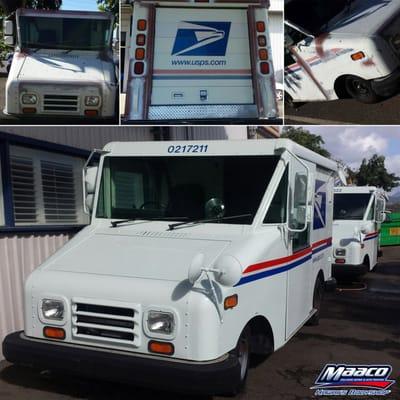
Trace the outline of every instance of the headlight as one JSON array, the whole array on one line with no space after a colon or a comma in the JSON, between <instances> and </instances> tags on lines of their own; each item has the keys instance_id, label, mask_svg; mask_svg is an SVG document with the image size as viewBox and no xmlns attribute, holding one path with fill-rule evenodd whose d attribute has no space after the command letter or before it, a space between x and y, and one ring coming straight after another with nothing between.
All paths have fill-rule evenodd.
<instances>
[{"instance_id":1,"label":"headlight","mask_svg":"<svg viewBox=\"0 0 400 400\"><path fill-rule=\"evenodd\" d=\"M85 99L85 105L88 106L98 106L100 102L100 97L98 96L86 96Z\"/></svg>"},{"instance_id":2,"label":"headlight","mask_svg":"<svg viewBox=\"0 0 400 400\"><path fill-rule=\"evenodd\" d=\"M42 299L42 307L41 307L44 318L51 320L57 320L59 321L63 319L64 315L64 305L63 301L59 300L48 299L44 299L43 301Z\"/></svg>"},{"instance_id":3,"label":"headlight","mask_svg":"<svg viewBox=\"0 0 400 400\"><path fill-rule=\"evenodd\" d=\"M23 94L22 97L22 103L25 104L36 104L37 102L37 96L34 94Z\"/></svg>"},{"instance_id":4,"label":"headlight","mask_svg":"<svg viewBox=\"0 0 400 400\"><path fill-rule=\"evenodd\" d=\"M175 327L174 316L172 313L155 311L148 311L147 327L150 332L163 334L170 335L173 333Z\"/></svg>"},{"instance_id":5,"label":"headlight","mask_svg":"<svg viewBox=\"0 0 400 400\"><path fill-rule=\"evenodd\" d=\"M342 257L346 255L346 250L342 248L337 248L335 252L336 256L338 256Z\"/></svg>"}]
</instances>

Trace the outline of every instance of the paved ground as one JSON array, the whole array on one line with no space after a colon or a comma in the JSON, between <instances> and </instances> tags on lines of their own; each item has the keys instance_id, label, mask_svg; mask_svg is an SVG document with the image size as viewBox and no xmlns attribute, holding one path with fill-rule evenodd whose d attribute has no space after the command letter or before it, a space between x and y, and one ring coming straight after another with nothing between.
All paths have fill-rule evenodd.
<instances>
[{"instance_id":1,"label":"paved ground","mask_svg":"<svg viewBox=\"0 0 400 400\"><path fill-rule=\"evenodd\" d=\"M5 72L0 67L0 125L94 125L118 125L119 123L118 117L108 119L99 121L75 119L58 117L47 117L43 119L26 118L22 119L7 115L3 113L5 102L5 85L7 80L7 76Z\"/></svg>"},{"instance_id":2,"label":"paved ground","mask_svg":"<svg viewBox=\"0 0 400 400\"><path fill-rule=\"evenodd\" d=\"M361 291L340 290L326 295L321 322L318 327L305 327L284 347L275 353L267 360L251 369L246 391L237 397L241 400L256 400L260 399L295 400L314 399L313 391L309 390L325 363L341 363L390 364L393 368L392 378L397 381L392 387L392 394L382 398L395 400L400 398L400 247L386 248L376 272L369 274L362 280L368 289ZM0 400L61 400L84 399L96 400L133 399L140 400L170 398L190 400L187 396L177 396L158 391L98 382L89 382L76 379L48 376L3 362L0 365ZM372 398L359 397L364 400Z\"/></svg>"},{"instance_id":3,"label":"paved ground","mask_svg":"<svg viewBox=\"0 0 400 400\"><path fill-rule=\"evenodd\" d=\"M334 125L349 124L382 125L400 124L400 94L391 98L376 104L369 105L360 103L351 99L332 101L328 102L308 103L301 106L296 109L286 107L285 112L285 123L299 125L309 124L314 125Z\"/></svg>"}]
</instances>

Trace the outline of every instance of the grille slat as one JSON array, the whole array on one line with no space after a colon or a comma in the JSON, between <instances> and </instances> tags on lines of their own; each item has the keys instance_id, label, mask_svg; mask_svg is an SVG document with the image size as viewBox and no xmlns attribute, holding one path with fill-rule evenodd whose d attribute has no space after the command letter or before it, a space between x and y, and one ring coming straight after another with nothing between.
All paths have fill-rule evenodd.
<instances>
[{"instance_id":1,"label":"grille slat","mask_svg":"<svg viewBox=\"0 0 400 400\"><path fill-rule=\"evenodd\" d=\"M43 96L43 111L61 111L78 112L78 103L79 99L78 96L72 95L61 95L47 94Z\"/></svg>"}]
</instances>

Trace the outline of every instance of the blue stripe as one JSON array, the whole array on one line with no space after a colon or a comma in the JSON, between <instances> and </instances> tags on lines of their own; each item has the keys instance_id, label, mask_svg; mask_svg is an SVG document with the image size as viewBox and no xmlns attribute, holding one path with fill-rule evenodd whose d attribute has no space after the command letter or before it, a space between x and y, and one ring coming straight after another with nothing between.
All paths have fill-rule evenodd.
<instances>
[{"instance_id":1,"label":"blue stripe","mask_svg":"<svg viewBox=\"0 0 400 400\"><path fill-rule=\"evenodd\" d=\"M325 244L325 245L316 249L314 249L312 250L312 254L316 254L321 251L327 249L325 248L331 247L331 244Z\"/></svg>"},{"instance_id":2,"label":"blue stripe","mask_svg":"<svg viewBox=\"0 0 400 400\"><path fill-rule=\"evenodd\" d=\"M238 286L244 284L270 276L271 276L290 270L304 263L312 258L311 254L303 258L285 266L278 268L270 270L263 271L259 273L250 276L246 276L242 278L241 279L235 286Z\"/></svg>"},{"instance_id":3,"label":"blue stripe","mask_svg":"<svg viewBox=\"0 0 400 400\"><path fill-rule=\"evenodd\" d=\"M378 237L379 235L380 234L376 234L376 235L369 237L363 240L366 241L367 241Z\"/></svg>"},{"instance_id":4,"label":"blue stripe","mask_svg":"<svg viewBox=\"0 0 400 400\"><path fill-rule=\"evenodd\" d=\"M253 76L249 75L233 75L229 76L225 75L221 76L212 75L212 76L208 75L204 76L194 75L181 75L177 76L173 75L169 75L163 76L153 75L153 80L189 80L187 79L196 80L251 80Z\"/></svg>"}]
</instances>

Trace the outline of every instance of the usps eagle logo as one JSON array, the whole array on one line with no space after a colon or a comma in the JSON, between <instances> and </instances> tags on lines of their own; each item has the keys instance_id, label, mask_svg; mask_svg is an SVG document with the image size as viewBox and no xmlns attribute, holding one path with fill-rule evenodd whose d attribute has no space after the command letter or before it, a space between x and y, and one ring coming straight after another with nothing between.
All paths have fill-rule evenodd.
<instances>
[{"instance_id":1,"label":"usps eagle logo","mask_svg":"<svg viewBox=\"0 0 400 400\"><path fill-rule=\"evenodd\" d=\"M178 26L177 32L172 52L172 55L177 56L225 56L227 47L231 23L232 22L213 22L181 21Z\"/></svg>"},{"instance_id":2,"label":"usps eagle logo","mask_svg":"<svg viewBox=\"0 0 400 400\"><path fill-rule=\"evenodd\" d=\"M316 180L315 185L315 199L314 208L313 229L316 230L325 228L326 224L326 205L327 200L325 183L324 181Z\"/></svg>"}]
</instances>

